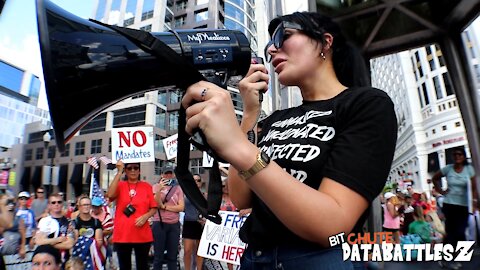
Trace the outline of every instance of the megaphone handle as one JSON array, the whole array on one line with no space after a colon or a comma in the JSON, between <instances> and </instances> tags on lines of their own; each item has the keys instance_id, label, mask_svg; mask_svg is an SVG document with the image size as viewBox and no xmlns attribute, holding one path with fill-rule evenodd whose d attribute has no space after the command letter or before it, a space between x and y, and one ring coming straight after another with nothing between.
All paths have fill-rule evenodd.
<instances>
[{"instance_id":1,"label":"megaphone handle","mask_svg":"<svg viewBox=\"0 0 480 270\"><path fill-rule=\"evenodd\" d=\"M209 155L217 160L222 163L227 163L227 162L218 156L212 149L208 143L206 138L204 134L200 129L196 129L193 134L190 138L190 142L197 148L202 151L204 151Z\"/></svg>"}]
</instances>

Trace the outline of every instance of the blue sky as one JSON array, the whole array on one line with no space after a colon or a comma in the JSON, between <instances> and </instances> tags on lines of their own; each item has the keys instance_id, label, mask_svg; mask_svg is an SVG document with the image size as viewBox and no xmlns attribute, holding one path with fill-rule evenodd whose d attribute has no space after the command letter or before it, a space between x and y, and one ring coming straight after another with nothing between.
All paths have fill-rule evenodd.
<instances>
[{"instance_id":1,"label":"blue sky","mask_svg":"<svg viewBox=\"0 0 480 270\"><path fill-rule=\"evenodd\" d=\"M40 77L43 83L43 79L38 40L36 18L35 0L7 0L3 10L0 16L0 59L1 59L22 69L30 72ZM50 0L54 3L73 14L85 18L90 18L97 0ZM39 106L44 109L48 108L43 88L40 95Z\"/></svg>"}]
</instances>

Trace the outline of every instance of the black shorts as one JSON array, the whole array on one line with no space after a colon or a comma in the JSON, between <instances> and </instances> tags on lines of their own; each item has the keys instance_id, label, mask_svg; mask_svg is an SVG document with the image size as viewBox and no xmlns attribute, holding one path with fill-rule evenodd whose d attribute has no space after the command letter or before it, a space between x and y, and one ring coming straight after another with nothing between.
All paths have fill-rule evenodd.
<instances>
[{"instance_id":1,"label":"black shorts","mask_svg":"<svg viewBox=\"0 0 480 270\"><path fill-rule=\"evenodd\" d=\"M195 221L184 221L182 234L182 238L198 240L200 240L202 234L203 228L203 227L199 222Z\"/></svg>"}]
</instances>

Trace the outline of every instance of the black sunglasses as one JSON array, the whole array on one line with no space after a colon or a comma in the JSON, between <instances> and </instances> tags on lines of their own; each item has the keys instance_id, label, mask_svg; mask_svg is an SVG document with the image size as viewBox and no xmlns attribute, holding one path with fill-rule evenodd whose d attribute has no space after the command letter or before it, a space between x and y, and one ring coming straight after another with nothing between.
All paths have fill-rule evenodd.
<instances>
[{"instance_id":1,"label":"black sunglasses","mask_svg":"<svg viewBox=\"0 0 480 270\"><path fill-rule=\"evenodd\" d=\"M54 205L57 204L61 204L64 202L62 201L51 201L50 203Z\"/></svg>"},{"instance_id":2,"label":"black sunglasses","mask_svg":"<svg viewBox=\"0 0 480 270\"><path fill-rule=\"evenodd\" d=\"M139 170L139 166L129 166L131 167L126 167L126 170L130 171L135 170Z\"/></svg>"},{"instance_id":3,"label":"black sunglasses","mask_svg":"<svg viewBox=\"0 0 480 270\"><path fill-rule=\"evenodd\" d=\"M298 30L303 30L302 26L296 23L286 21L282 21L277 27L273 33L272 36L271 40L269 41L265 47L264 52L265 57L267 62L270 62L272 58L270 54L268 53L268 49L272 44L277 50L280 49L283 45L283 43L285 39L285 34L286 28Z\"/></svg>"}]
</instances>

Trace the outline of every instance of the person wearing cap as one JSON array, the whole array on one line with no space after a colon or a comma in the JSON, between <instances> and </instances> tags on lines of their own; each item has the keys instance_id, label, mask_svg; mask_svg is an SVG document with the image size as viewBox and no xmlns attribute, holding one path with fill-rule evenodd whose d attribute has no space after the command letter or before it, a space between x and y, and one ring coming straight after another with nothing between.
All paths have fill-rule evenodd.
<instances>
[{"instance_id":1,"label":"person wearing cap","mask_svg":"<svg viewBox=\"0 0 480 270\"><path fill-rule=\"evenodd\" d=\"M41 245L36 248L32 257L32 270L60 270L62 265L61 255L58 249L55 248L50 245Z\"/></svg>"},{"instance_id":2,"label":"person wearing cap","mask_svg":"<svg viewBox=\"0 0 480 270\"><path fill-rule=\"evenodd\" d=\"M113 217L106 209L107 206L105 206L106 202L101 198L97 197L94 197L91 202L92 206L91 216L97 219L101 222L103 229L104 242L107 246L107 259L111 265L113 264L112 255L112 249L110 241L111 236L113 232L114 224Z\"/></svg>"},{"instance_id":3,"label":"person wearing cap","mask_svg":"<svg viewBox=\"0 0 480 270\"><path fill-rule=\"evenodd\" d=\"M25 232L26 244L30 246L31 249L33 249L33 242L31 241L34 235L35 235L36 227L37 226L34 212L30 209L27 208L27 202L30 197L30 195L27 191L23 191L18 194L18 209L16 212L16 217L23 219L25 228Z\"/></svg>"},{"instance_id":4,"label":"person wearing cap","mask_svg":"<svg viewBox=\"0 0 480 270\"><path fill-rule=\"evenodd\" d=\"M184 195L182 190L179 185L176 185L174 170L174 168L170 166L163 167L160 181L153 186L153 192L155 195L155 199L158 204L159 211L154 215L152 228L154 237L154 256L153 269L162 269L162 264L165 258L168 269L171 270L176 269L178 252L179 251L178 246L180 238L180 224L179 220L180 216L180 212L184 211Z\"/></svg>"},{"instance_id":5,"label":"person wearing cap","mask_svg":"<svg viewBox=\"0 0 480 270\"><path fill-rule=\"evenodd\" d=\"M400 225L400 214L398 210L399 206L398 205L398 201L397 197L394 193L390 192L386 192L384 195L385 200L384 209L384 217L383 230L387 232L392 232L395 243L400 243L400 237L399 233Z\"/></svg>"},{"instance_id":6,"label":"person wearing cap","mask_svg":"<svg viewBox=\"0 0 480 270\"><path fill-rule=\"evenodd\" d=\"M157 210L157 203L154 198L152 187L148 182L140 180L141 167L140 163L124 163L119 159L116 164L117 172L108 189L107 195L110 201L116 201L116 207L114 219L113 243L118 255L120 270L127 269L131 269L132 265L131 258L132 248L135 252L136 269L148 269L148 264L149 252L153 238L152 230L148 220ZM120 180L123 178L125 172L126 178L125 182Z\"/></svg>"}]
</instances>

